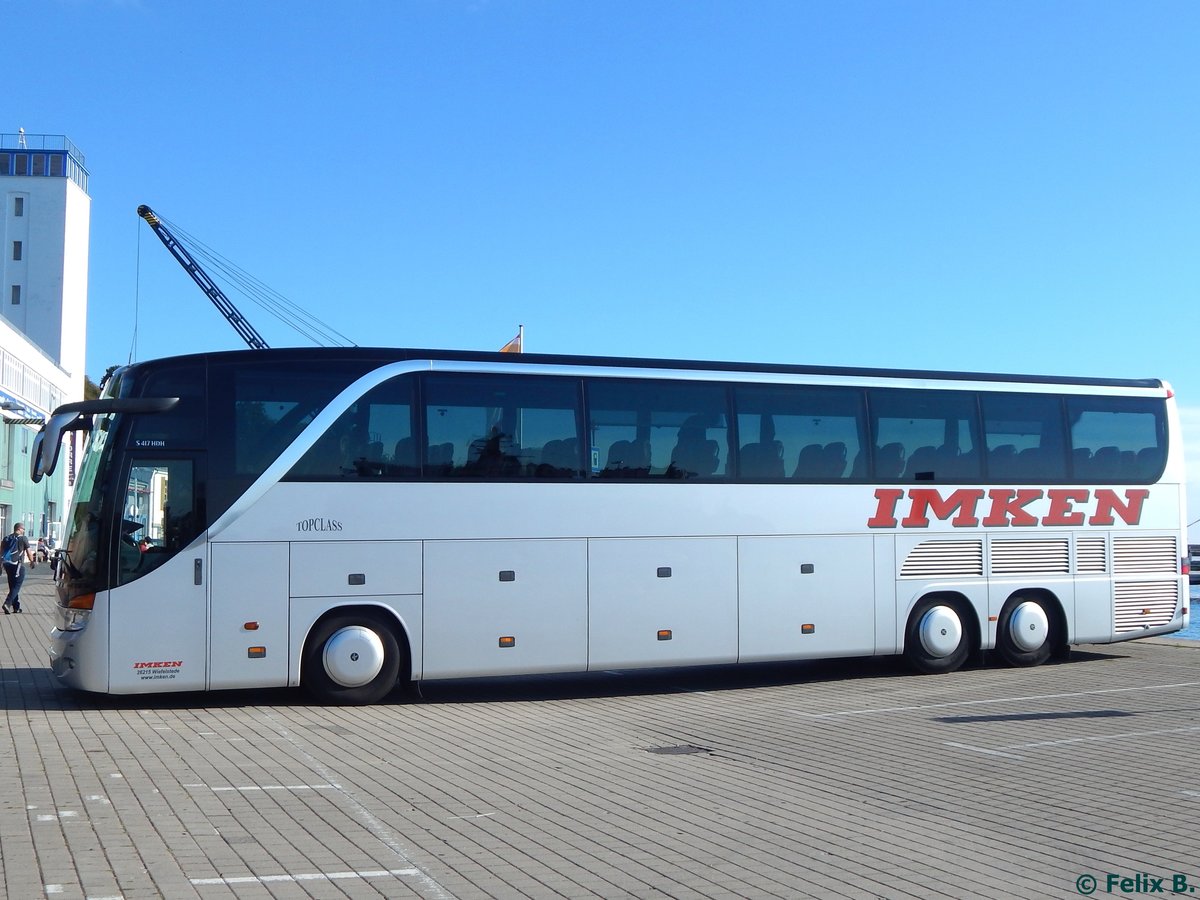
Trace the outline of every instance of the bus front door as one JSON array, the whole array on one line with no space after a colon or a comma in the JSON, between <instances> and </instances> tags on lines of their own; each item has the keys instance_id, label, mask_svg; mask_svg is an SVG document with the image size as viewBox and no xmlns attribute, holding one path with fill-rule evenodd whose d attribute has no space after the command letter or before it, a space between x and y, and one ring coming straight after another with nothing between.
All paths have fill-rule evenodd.
<instances>
[{"instance_id":1,"label":"bus front door","mask_svg":"<svg viewBox=\"0 0 1200 900\"><path fill-rule=\"evenodd\" d=\"M109 632L109 690L114 694L205 689L207 677L207 550L203 519L195 501L199 460L191 458L134 457L127 470L121 525L112 556L115 574L106 606Z\"/></svg>"}]
</instances>

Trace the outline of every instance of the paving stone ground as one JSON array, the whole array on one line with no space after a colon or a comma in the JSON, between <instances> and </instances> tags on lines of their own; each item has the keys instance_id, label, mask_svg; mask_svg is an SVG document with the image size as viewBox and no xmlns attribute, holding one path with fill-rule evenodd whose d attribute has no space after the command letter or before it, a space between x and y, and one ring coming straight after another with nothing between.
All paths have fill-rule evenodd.
<instances>
[{"instance_id":1,"label":"paving stone ground","mask_svg":"<svg viewBox=\"0 0 1200 900\"><path fill-rule=\"evenodd\" d=\"M367 708L321 707L296 690L103 698L74 693L55 685L44 655L53 599L45 566L26 580L24 615L0 617L0 890L11 898L301 897L542 898L960 898L1079 897L1096 878L1095 897L1142 896L1162 877L1162 896L1184 883L1199 890L1200 643L1150 641L1076 649L1070 661L1034 669L973 668L946 676L915 676L895 660L859 660L690 671L428 684L421 693Z\"/></svg>"}]
</instances>

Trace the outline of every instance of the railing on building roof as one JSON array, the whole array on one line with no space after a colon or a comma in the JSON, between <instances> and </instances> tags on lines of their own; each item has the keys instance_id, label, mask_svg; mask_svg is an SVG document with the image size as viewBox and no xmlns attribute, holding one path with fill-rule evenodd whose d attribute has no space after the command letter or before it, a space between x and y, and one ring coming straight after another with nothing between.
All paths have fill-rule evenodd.
<instances>
[{"instance_id":1,"label":"railing on building roof","mask_svg":"<svg viewBox=\"0 0 1200 900\"><path fill-rule=\"evenodd\" d=\"M33 135L20 132L16 134L0 134L0 176L66 176L87 192L89 175L86 168L83 155L73 143L63 135Z\"/></svg>"},{"instance_id":2,"label":"railing on building roof","mask_svg":"<svg viewBox=\"0 0 1200 900\"><path fill-rule=\"evenodd\" d=\"M64 151L78 162L82 166L86 166L85 157L73 143L64 135L40 134L30 134L21 132L13 134L0 133L0 150L60 151Z\"/></svg>"}]
</instances>

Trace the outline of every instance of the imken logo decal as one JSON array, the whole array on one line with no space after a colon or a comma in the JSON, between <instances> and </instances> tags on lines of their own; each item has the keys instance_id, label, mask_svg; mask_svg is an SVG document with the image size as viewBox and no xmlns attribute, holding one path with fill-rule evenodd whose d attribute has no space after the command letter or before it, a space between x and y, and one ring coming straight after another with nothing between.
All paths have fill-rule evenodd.
<instances>
[{"instance_id":1,"label":"imken logo decal","mask_svg":"<svg viewBox=\"0 0 1200 900\"><path fill-rule=\"evenodd\" d=\"M1047 526L1062 527L1083 526L1113 526L1118 518L1127 525L1139 525L1144 501L1150 495L1147 489L1126 489L1123 498L1113 489L1039 489L1029 488L959 489L947 494L933 488L893 489L876 489L877 509L866 525L871 528L928 528L931 517L943 521L949 520L953 527L1020 527ZM1041 517L1028 510L1029 506L1045 498L1050 502Z\"/></svg>"},{"instance_id":2,"label":"imken logo decal","mask_svg":"<svg viewBox=\"0 0 1200 900\"><path fill-rule=\"evenodd\" d=\"M139 680L173 680L181 671L183 660L168 660L166 661L146 661L132 663L135 673Z\"/></svg>"}]
</instances>

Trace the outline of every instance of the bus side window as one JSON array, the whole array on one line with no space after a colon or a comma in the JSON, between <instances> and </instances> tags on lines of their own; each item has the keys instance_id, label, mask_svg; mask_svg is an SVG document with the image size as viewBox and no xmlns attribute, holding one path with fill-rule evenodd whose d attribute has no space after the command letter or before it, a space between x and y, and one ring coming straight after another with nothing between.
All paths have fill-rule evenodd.
<instances>
[{"instance_id":1,"label":"bus side window","mask_svg":"<svg viewBox=\"0 0 1200 900\"><path fill-rule=\"evenodd\" d=\"M734 389L739 438L742 442L739 457L739 478L750 481L786 478L813 483L863 479L865 472L865 417L862 391L856 388L803 385L736 385Z\"/></svg>"},{"instance_id":2,"label":"bus side window","mask_svg":"<svg viewBox=\"0 0 1200 900\"><path fill-rule=\"evenodd\" d=\"M588 429L596 477L618 479L664 478L669 479L729 479L730 437L727 390L724 385L697 383L624 379L592 379L587 382L590 418Z\"/></svg>"},{"instance_id":3,"label":"bus side window","mask_svg":"<svg viewBox=\"0 0 1200 900\"><path fill-rule=\"evenodd\" d=\"M401 376L376 387L349 407L293 466L285 480L333 480L356 479L396 480L415 477L419 472L413 439L412 378Z\"/></svg>"},{"instance_id":4,"label":"bus side window","mask_svg":"<svg viewBox=\"0 0 1200 900\"><path fill-rule=\"evenodd\" d=\"M1070 424L1074 481L1105 483L1151 483L1161 475L1166 457L1166 427L1163 402L1159 400L1125 397L1067 397L1067 417Z\"/></svg>"},{"instance_id":5,"label":"bus side window","mask_svg":"<svg viewBox=\"0 0 1200 900\"><path fill-rule=\"evenodd\" d=\"M981 393L988 481L1033 484L1063 482L1066 478L1066 448L1062 400L1061 396L1030 394Z\"/></svg>"},{"instance_id":6,"label":"bus side window","mask_svg":"<svg viewBox=\"0 0 1200 900\"><path fill-rule=\"evenodd\" d=\"M871 389L869 393L872 419L876 474L880 481L895 480L906 482L978 482L982 476L978 437L979 427L975 395L966 392ZM896 451L892 445L900 445L904 462L903 471L898 475L894 472Z\"/></svg>"},{"instance_id":7,"label":"bus side window","mask_svg":"<svg viewBox=\"0 0 1200 900\"><path fill-rule=\"evenodd\" d=\"M481 376L446 373L424 376L424 417L427 443L424 477L500 480L518 479L581 478L583 471L579 434L581 400L578 380L568 378L525 376Z\"/></svg>"}]
</instances>

